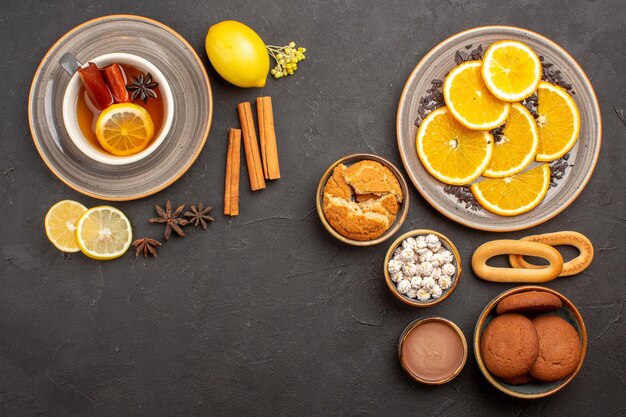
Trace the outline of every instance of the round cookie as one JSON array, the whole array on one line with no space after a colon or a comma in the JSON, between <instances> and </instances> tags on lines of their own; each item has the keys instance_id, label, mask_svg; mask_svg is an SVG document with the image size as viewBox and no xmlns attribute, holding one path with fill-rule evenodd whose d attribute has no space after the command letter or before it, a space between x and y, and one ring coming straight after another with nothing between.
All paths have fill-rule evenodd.
<instances>
[{"instance_id":1,"label":"round cookie","mask_svg":"<svg viewBox=\"0 0 626 417\"><path fill-rule=\"evenodd\" d=\"M530 372L531 376L536 379L543 381L557 381L567 377L574 372L580 360L581 352L581 344L579 334L570 323L558 316L555 315L539 316L532 320L532 323L536 329L539 340L539 353L536 361Z\"/></svg>"},{"instance_id":2,"label":"round cookie","mask_svg":"<svg viewBox=\"0 0 626 417\"><path fill-rule=\"evenodd\" d=\"M496 310L498 314L510 313L529 314L537 314L555 310L562 307L562 302L556 295L543 291L529 291L525 292L513 294L506 297L499 302Z\"/></svg>"},{"instance_id":3,"label":"round cookie","mask_svg":"<svg viewBox=\"0 0 626 417\"><path fill-rule=\"evenodd\" d=\"M511 378L525 375L533 367L539 351L539 341L535 328L529 319L519 314L504 314L493 318L483 333L480 346L484 364L491 373L501 378Z\"/></svg>"}]
</instances>

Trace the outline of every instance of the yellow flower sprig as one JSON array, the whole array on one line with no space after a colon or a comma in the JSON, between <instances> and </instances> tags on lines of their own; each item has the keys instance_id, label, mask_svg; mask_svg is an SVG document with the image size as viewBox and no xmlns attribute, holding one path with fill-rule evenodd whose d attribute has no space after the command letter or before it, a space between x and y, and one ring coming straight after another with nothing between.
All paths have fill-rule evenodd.
<instances>
[{"instance_id":1,"label":"yellow flower sprig","mask_svg":"<svg viewBox=\"0 0 626 417\"><path fill-rule=\"evenodd\" d=\"M280 46L267 45L266 48L269 54L273 57L276 62L276 66L269 72L277 79L288 75L292 75L298 68L297 63L305 59L306 48L302 47L296 47L296 43L292 41L287 46L279 47Z\"/></svg>"}]
</instances>

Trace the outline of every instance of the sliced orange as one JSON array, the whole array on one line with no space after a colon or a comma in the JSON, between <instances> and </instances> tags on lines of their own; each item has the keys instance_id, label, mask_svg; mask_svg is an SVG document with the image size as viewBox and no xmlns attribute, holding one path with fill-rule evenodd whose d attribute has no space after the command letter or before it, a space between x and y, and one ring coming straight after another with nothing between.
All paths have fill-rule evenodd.
<instances>
[{"instance_id":1,"label":"sliced orange","mask_svg":"<svg viewBox=\"0 0 626 417\"><path fill-rule=\"evenodd\" d=\"M482 61L467 61L452 69L444 81L443 90L444 100L454 118L469 129L480 130L488 130L496 128L504 123L510 109L510 103L501 101L492 94L484 83L481 73Z\"/></svg>"},{"instance_id":2,"label":"sliced orange","mask_svg":"<svg viewBox=\"0 0 626 417\"><path fill-rule=\"evenodd\" d=\"M447 107L442 107L429 114L423 121L418 130L416 141L416 145L418 156L426 169L433 176L446 184L459 185L465 185L470 183L481 175L490 162L494 148L492 135L487 131L477 131L466 128L455 119Z\"/></svg>"},{"instance_id":3,"label":"sliced orange","mask_svg":"<svg viewBox=\"0 0 626 417\"><path fill-rule=\"evenodd\" d=\"M54 246L61 251L71 253L80 251L76 238L75 232L79 218L87 211L87 208L78 202L70 200L63 200L51 206L45 217L44 226L47 237Z\"/></svg>"},{"instance_id":4,"label":"sliced orange","mask_svg":"<svg viewBox=\"0 0 626 417\"><path fill-rule=\"evenodd\" d=\"M521 42L510 40L495 42L486 50L483 60L482 75L486 85L493 95L503 101L512 102L520 101L532 95L536 89L542 74L541 63L536 53L528 46Z\"/></svg>"},{"instance_id":5,"label":"sliced orange","mask_svg":"<svg viewBox=\"0 0 626 417\"><path fill-rule=\"evenodd\" d=\"M538 129L534 118L530 112L522 105L518 103L513 103L510 110L500 141L496 136L495 141L494 152L489 166L482 175L489 178L504 178L518 173L528 167L535 158L539 141Z\"/></svg>"},{"instance_id":6,"label":"sliced orange","mask_svg":"<svg viewBox=\"0 0 626 417\"><path fill-rule=\"evenodd\" d=\"M529 211L537 206L543 199L547 193L550 183L550 169L547 163L519 174L501 179L488 179L478 183L471 185L471 191L479 203L487 210L493 213L504 216L515 216Z\"/></svg>"},{"instance_id":7,"label":"sliced orange","mask_svg":"<svg viewBox=\"0 0 626 417\"><path fill-rule=\"evenodd\" d=\"M151 118L148 112L141 106L131 103L120 103L112 105L101 112L96 122L96 136L101 146L107 151L116 156L126 156L135 154L146 148L152 139L154 134L154 126Z\"/></svg>"},{"instance_id":8,"label":"sliced orange","mask_svg":"<svg viewBox=\"0 0 626 417\"><path fill-rule=\"evenodd\" d=\"M566 90L556 85L541 80L537 88L538 106L537 111L539 115L537 122L540 137L538 151L536 159L540 161L549 162L560 158L570 151L577 141L580 129L580 116L576 103Z\"/></svg>"}]
</instances>

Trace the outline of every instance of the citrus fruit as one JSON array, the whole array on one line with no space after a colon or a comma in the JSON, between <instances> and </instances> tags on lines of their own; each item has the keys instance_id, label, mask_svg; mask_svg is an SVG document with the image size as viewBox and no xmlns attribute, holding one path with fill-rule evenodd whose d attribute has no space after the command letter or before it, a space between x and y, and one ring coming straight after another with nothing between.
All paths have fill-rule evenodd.
<instances>
[{"instance_id":1,"label":"citrus fruit","mask_svg":"<svg viewBox=\"0 0 626 417\"><path fill-rule=\"evenodd\" d=\"M509 112L510 104L500 100L493 95L486 86L481 76L481 61L469 61L463 63L451 70L444 81L443 92L445 103L456 120L468 128L478 130L490 130L503 124Z\"/></svg>"},{"instance_id":2,"label":"citrus fruit","mask_svg":"<svg viewBox=\"0 0 626 417\"><path fill-rule=\"evenodd\" d=\"M261 87L265 86L268 73L270 60L265 44L256 32L242 23L228 19L209 27L205 42L206 51L209 59L214 68L225 80L239 87Z\"/></svg>"},{"instance_id":3,"label":"citrus fruit","mask_svg":"<svg viewBox=\"0 0 626 417\"><path fill-rule=\"evenodd\" d=\"M151 118L148 112L141 106L131 103L119 103L110 106L101 112L96 122L96 136L101 146L107 151L116 156L126 156L136 154L147 147L154 135L154 126Z\"/></svg>"},{"instance_id":4,"label":"citrus fruit","mask_svg":"<svg viewBox=\"0 0 626 417\"><path fill-rule=\"evenodd\" d=\"M537 111L539 115L537 122L539 133L539 144L536 160L548 162L559 159L572 149L578 138L580 127L580 115L576 104L566 90L556 85L541 80L537 88L538 106Z\"/></svg>"},{"instance_id":5,"label":"citrus fruit","mask_svg":"<svg viewBox=\"0 0 626 417\"><path fill-rule=\"evenodd\" d=\"M494 145L492 135L487 131L470 130L459 123L451 114L447 107L442 107L430 113L423 121L418 129L416 144L418 156L426 169L433 176L446 184L463 185L471 183L474 179L478 178L488 165L491 159Z\"/></svg>"},{"instance_id":6,"label":"citrus fruit","mask_svg":"<svg viewBox=\"0 0 626 417\"><path fill-rule=\"evenodd\" d=\"M539 141L538 129L533 116L524 106L518 103L513 103L505 124L502 136L498 139L496 135L494 146L494 152L490 164L483 174L483 176L491 178L504 178L515 174L525 169L535 158Z\"/></svg>"},{"instance_id":7,"label":"citrus fruit","mask_svg":"<svg viewBox=\"0 0 626 417\"><path fill-rule=\"evenodd\" d=\"M88 257L99 260L108 260L116 258L124 254L132 243L132 229L129 221L121 211L113 207L107 206L99 206L87 210L80 218L77 223L76 240L81 251Z\"/></svg>"},{"instance_id":8,"label":"citrus fruit","mask_svg":"<svg viewBox=\"0 0 626 417\"><path fill-rule=\"evenodd\" d=\"M482 66L482 77L487 87L493 95L501 100L509 102L521 101L534 93L541 78L542 73L540 60L533 50L523 43L511 40L507 40L493 43L485 53Z\"/></svg>"},{"instance_id":9,"label":"citrus fruit","mask_svg":"<svg viewBox=\"0 0 626 417\"><path fill-rule=\"evenodd\" d=\"M71 253L80 251L76 241L75 233L77 221L83 213L87 211L86 207L79 203L71 200L62 200L51 207L45 216L44 225L46 234L51 243L58 249L62 251Z\"/></svg>"},{"instance_id":10,"label":"citrus fruit","mask_svg":"<svg viewBox=\"0 0 626 417\"><path fill-rule=\"evenodd\" d=\"M488 179L472 185L470 187L473 194L479 203L487 210L493 213L504 216L515 216L526 212L537 206L544 198L549 188L550 182L550 169L547 163L524 172L508 177L500 179Z\"/></svg>"}]
</instances>

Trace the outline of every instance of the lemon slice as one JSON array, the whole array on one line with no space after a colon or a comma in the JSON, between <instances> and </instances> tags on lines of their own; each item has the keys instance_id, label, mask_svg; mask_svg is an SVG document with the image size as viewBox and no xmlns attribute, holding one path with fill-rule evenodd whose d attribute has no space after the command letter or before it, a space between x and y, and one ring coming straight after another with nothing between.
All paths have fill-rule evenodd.
<instances>
[{"instance_id":1,"label":"lemon slice","mask_svg":"<svg viewBox=\"0 0 626 417\"><path fill-rule=\"evenodd\" d=\"M493 43L484 54L482 69L482 76L486 85L493 95L503 101L512 102L520 101L532 95L536 89L542 74L541 63L537 55L529 46L517 41L507 40Z\"/></svg>"},{"instance_id":2,"label":"lemon slice","mask_svg":"<svg viewBox=\"0 0 626 417\"><path fill-rule=\"evenodd\" d=\"M75 232L77 222L81 215L87 211L86 207L79 203L71 200L62 200L51 207L45 216L44 225L46 234L51 243L58 249L64 252L72 253L81 251L76 241Z\"/></svg>"},{"instance_id":3,"label":"lemon slice","mask_svg":"<svg viewBox=\"0 0 626 417\"><path fill-rule=\"evenodd\" d=\"M468 61L452 69L444 81L443 90L444 100L454 118L469 129L480 130L490 130L496 128L504 123L510 109L510 103L501 101L492 94L484 83L481 73L481 61Z\"/></svg>"},{"instance_id":4,"label":"lemon slice","mask_svg":"<svg viewBox=\"0 0 626 417\"><path fill-rule=\"evenodd\" d=\"M125 215L119 210L113 207L107 206L99 206L87 210L80 218L77 223L76 238L80 250L88 257L99 260L107 260L114 259L123 255L128 249L132 241L132 229L129 221Z\"/></svg>"},{"instance_id":5,"label":"lemon slice","mask_svg":"<svg viewBox=\"0 0 626 417\"><path fill-rule=\"evenodd\" d=\"M150 114L142 107L132 103L118 103L110 106L101 112L96 122L96 136L101 146L107 151L116 156L126 156L135 154L141 151L147 147L152 139L154 134L154 126Z\"/></svg>"},{"instance_id":6,"label":"lemon slice","mask_svg":"<svg viewBox=\"0 0 626 417\"><path fill-rule=\"evenodd\" d=\"M481 175L488 165L491 159L494 146L492 135L487 131L478 131L468 129L455 120L448 108L442 107L429 114L423 121L418 130L416 141L416 145L418 156L429 173L444 183L455 185L464 185L470 183Z\"/></svg>"},{"instance_id":7,"label":"lemon slice","mask_svg":"<svg viewBox=\"0 0 626 417\"><path fill-rule=\"evenodd\" d=\"M550 169L548 164L543 164L537 167L519 174L501 179L488 179L478 183L471 185L471 191L479 203L487 210L493 213L504 216L515 216L529 211L537 206L543 199L547 193L550 183Z\"/></svg>"},{"instance_id":8,"label":"lemon slice","mask_svg":"<svg viewBox=\"0 0 626 417\"><path fill-rule=\"evenodd\" d=\"M533 116L525 107L518 103L513 103L503 131L500 141L495 140L494 152L489 166L482 175L491 178L504 178L518 173L528 167L535 158L539 141L538 130Z\"/></svg>"},{"instance_id":9,"label":"lemon slice","mask_svg":"<svg viewBox=\"0 0 626 417\"><path fill-rule=\"evenodd\" d=\"M540 161L549 162L560 158L570 151L577 141L580 129L580 117L577 105L565 89L547 82L541 81L537 88L538 105L537 112L539 116L537 120L540 140L536 159Z\"/></svg>"}]
</instances>

